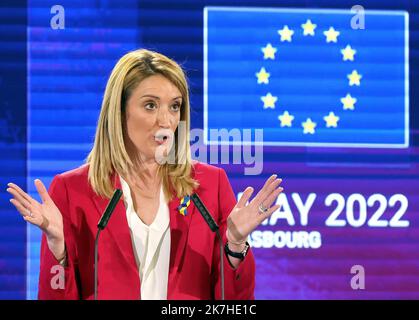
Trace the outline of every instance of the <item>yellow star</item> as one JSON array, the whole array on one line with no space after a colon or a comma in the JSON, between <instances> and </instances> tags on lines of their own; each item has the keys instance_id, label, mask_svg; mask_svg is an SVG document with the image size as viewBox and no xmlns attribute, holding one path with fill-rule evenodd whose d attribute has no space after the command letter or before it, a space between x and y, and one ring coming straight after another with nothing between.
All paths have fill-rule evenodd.
<instances>
[{"instance_id":1,"label":"yellow star","mask_svg":"<svg viewBox=\"0 0 419 320\"><path fill-rule=\"evenodd\" d=\"M343 104L343 109L346 110L354 110L354 105L357 101L357 99L353 97L349 94L348 93L345 97L340 99Z\"/></svg>"},{"instance_id":2,"label":"yellow star","mask_svg":"<svg viewBox=\"0 0 419 320\"><path fill-rule=\"evenodd\" d=\"M302 27L304 31L303 34L304 36L309 35L314 36L314 30L317 26L317 25L312 23L310 19L308 19L305 23L300 26Z\"/></svg>"},{"instance_id":3,"label":"yellow star","mask_svg":"<svg viewBox=\"0 0 419 320\"><path fill-rule=\"evenodd\" d=\"M289 29L287 25L285 25L282 30L278 30L278 33L281 37L280 41L282 42L286 41L291 42L292 40L292 38L291 38L294 33L294 31L290 29Z\"/></svg>"},{"instance_id":4,"label":"yellow star","mask_svg":"<svg viewBox=\"0 0 419 320\"><path fill-rule=\"evenodd\" d=\"M256 76L258 79L258 84L265 83L263 84L268 84L269 82L270 73L267 73L264 67L262 67L260 71L257 74L256 72Z\"/></svg>"},{"instance_id":5,"label":"yellow star","mask_svg":"<svg viewBox=\"0 0 419 320\"><path fill-rule=\"evenodd\" d=\"M291 127L292 125L292 121L294 120L294 116L290 115L286 110L282 115L278 116L278 120L279 119L281 123L280 124L281 127L286 127L284 126Z\"/></svg>"},{"instance_id":6,"label":"yellow star","mask_svg":"<svg viewBox=\"0 0 419 320\"><path fill-rule=\"evenodd\" d=\"M351 74L347 75L347 76L349 80L349 84L350 86L357 85L355 86L360 86L360 81L362 77L363 76L356 71L358 70L353 70Z\"/></svg>"},{"instance_id":7,"label":"yellow star","mask_svg":"<svg viewBox=\"0 0 419 320\"><path fill-rule=\"evenodd\" d=\"M348 61L346 60L354 61L354 55L356 54L356 50L355 50L349 45L348 45L343 49L342 48L341 52L343 56L343 61Z\"/></svg>"},{"instance_id":8,"label":"yellow star","mask_svg":"<svg viewBox=\"0 0 419 320\"><path fill-rule=\"evenodd\" d=\"M304 129L303 133L305 134L309 133L310 134L314 134L315 132L315 128L317 124L314 122L309 118L308 117L306 121L302 123L302 125Z\"/></svg>"},{"instance_id":9,"label":"yellow star","mask_svg":"<svg viewBox=\"0 0 419 320\"><path fill-rule=\"evenodd\" d=\"M275 54L277 50L276 48L272 47L271 43L268 43L266 46L261 49L264 54L264 59L275 59Z\"/></svg>"},{"instance_id":10,"label":"yellow star","mask_svg":"<svg viewBox=\"0 0 419 320\"><path fill-rule=\"evenodd\" d=\"M337 122L338 122L340 118L333 113L334 112L329 112L329 115L324 117L323 119L326 121L326 125L328 128L331 127L337 127Z\"/></svg>"},{"instance_id":11,"label":"yellow star","mask_svg":"<svg viewBox=\"0 0 419 320\"><path fill-rule=\"evenodd\" d=\"M261 99L264 103L264 104L263 108L265 109L270 108L274 109L275 107L275 102L277 101L277 97L276 96L272 96L271 93L269 93L265 96L262 96Z\"/></svg>"},{"instance_id":12,"label":"yellow star","mask_svg":"<svg viewBox=\"0 0 419 320\"><path fill-rule=\"evenodd\" d=\"M341 33L337 31L332 27L330 27L329 30L323 32L326 37L326 41L327 43L332 42L337 42L337 38L340 34Z\"/></svg>"}]
</instances>

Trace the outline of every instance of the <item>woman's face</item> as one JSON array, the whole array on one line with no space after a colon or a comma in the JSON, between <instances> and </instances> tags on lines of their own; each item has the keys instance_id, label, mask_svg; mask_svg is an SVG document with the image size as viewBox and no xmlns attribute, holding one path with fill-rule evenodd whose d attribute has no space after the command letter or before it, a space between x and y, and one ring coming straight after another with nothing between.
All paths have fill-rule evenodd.
<instances>
[{"instance_id":1,"label":"woman's face","mask_svg":"<svg viewBox=\"0 0 419 320\"><path fill-rule=\"evenodd\" d=\"M127 102L126 109L126 141L127 149L131 156L138 157L143 161L156 160L156 155L164 150L168 151L173 142L174 133L180 121L180 111L182 103L182 96L178 88L170 81L162 75L154 75L145 79L135 88Z\"/></svg>"}]
</instances>

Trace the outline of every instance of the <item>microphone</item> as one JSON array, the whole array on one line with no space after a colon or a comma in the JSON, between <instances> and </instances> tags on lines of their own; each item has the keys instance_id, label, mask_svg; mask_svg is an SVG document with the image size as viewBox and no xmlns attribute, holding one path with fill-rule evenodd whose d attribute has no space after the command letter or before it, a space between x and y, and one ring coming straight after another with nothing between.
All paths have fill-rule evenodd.
<instances>
[{"instance_id":1,"label":"microphone","mask_svg":"<svg viewBox=\"0 0 419 320\"><path fill-rule=\"evenodd\" d=\"M191 198L200 213L208 225L211 231L216 233L218 240L219 238L220 250L220 263L221 283L221 299L224 300L224 258L224 248L222 238L219 231L219 227L198 195L195 193L191 195Z\"/></svg>"},{"instance_id":2,"label":"microphone","mask_svg":"<svg viewBox=\"0 0 419 320\"><path fill-rule=\"evenodd\" d=\"M99 230L103 230L106 226L110 218L110 217L114 210L119 200L122 195L122 191L120 189L116 189L110 201L97 226Z\"/></svg>"},{"instance_id":3,"label":"microphone","mask_svg":"<svg viewBox=\"0 0 419 320\"><path fill-rule=\"evenodd\" d=\"M94 252L94 300L97 300L97 284L98 268L97 264L98 252L98 242L100 233L107 225L111 215L112 215L117 204L123 193L120 189L116 189L112 197L101 218L98 223L97 228L98 228L95 241Z\"/></svg>"}]
</instances>

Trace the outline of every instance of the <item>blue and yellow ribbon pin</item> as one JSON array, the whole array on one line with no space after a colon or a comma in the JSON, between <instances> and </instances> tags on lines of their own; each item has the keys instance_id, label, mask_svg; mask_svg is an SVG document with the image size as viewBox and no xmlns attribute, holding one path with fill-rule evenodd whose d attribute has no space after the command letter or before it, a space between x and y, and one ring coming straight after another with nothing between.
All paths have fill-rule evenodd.
<instances>
[{"instance_id":1,"label":"blue and yellow ribbon pin","mask_svg":"<svg viewBox=\"0 0 419 320\"><path fill-rule=\"evenodd\" d=\"M181 199L180 204L178 207L178 212L184 216L188 215L187 208L190 204L190 196L188 195Z\"/></svg>"}]
</instances>

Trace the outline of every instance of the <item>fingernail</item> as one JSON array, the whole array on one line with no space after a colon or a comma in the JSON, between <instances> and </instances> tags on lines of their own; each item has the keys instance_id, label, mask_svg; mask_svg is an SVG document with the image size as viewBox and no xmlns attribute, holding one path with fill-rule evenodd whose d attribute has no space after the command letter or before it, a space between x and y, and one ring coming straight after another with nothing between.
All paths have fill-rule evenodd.
<instances>
[{"instance_id":1,"label":"fingernail","mask_svg":"<svg viewBox=\"0 0 419 320\"><path fill-rule=\"evenodd\" d=\"M273 178L276 178L277 176L277 174L272 175Z\"/></svg>"}]
</instances>

